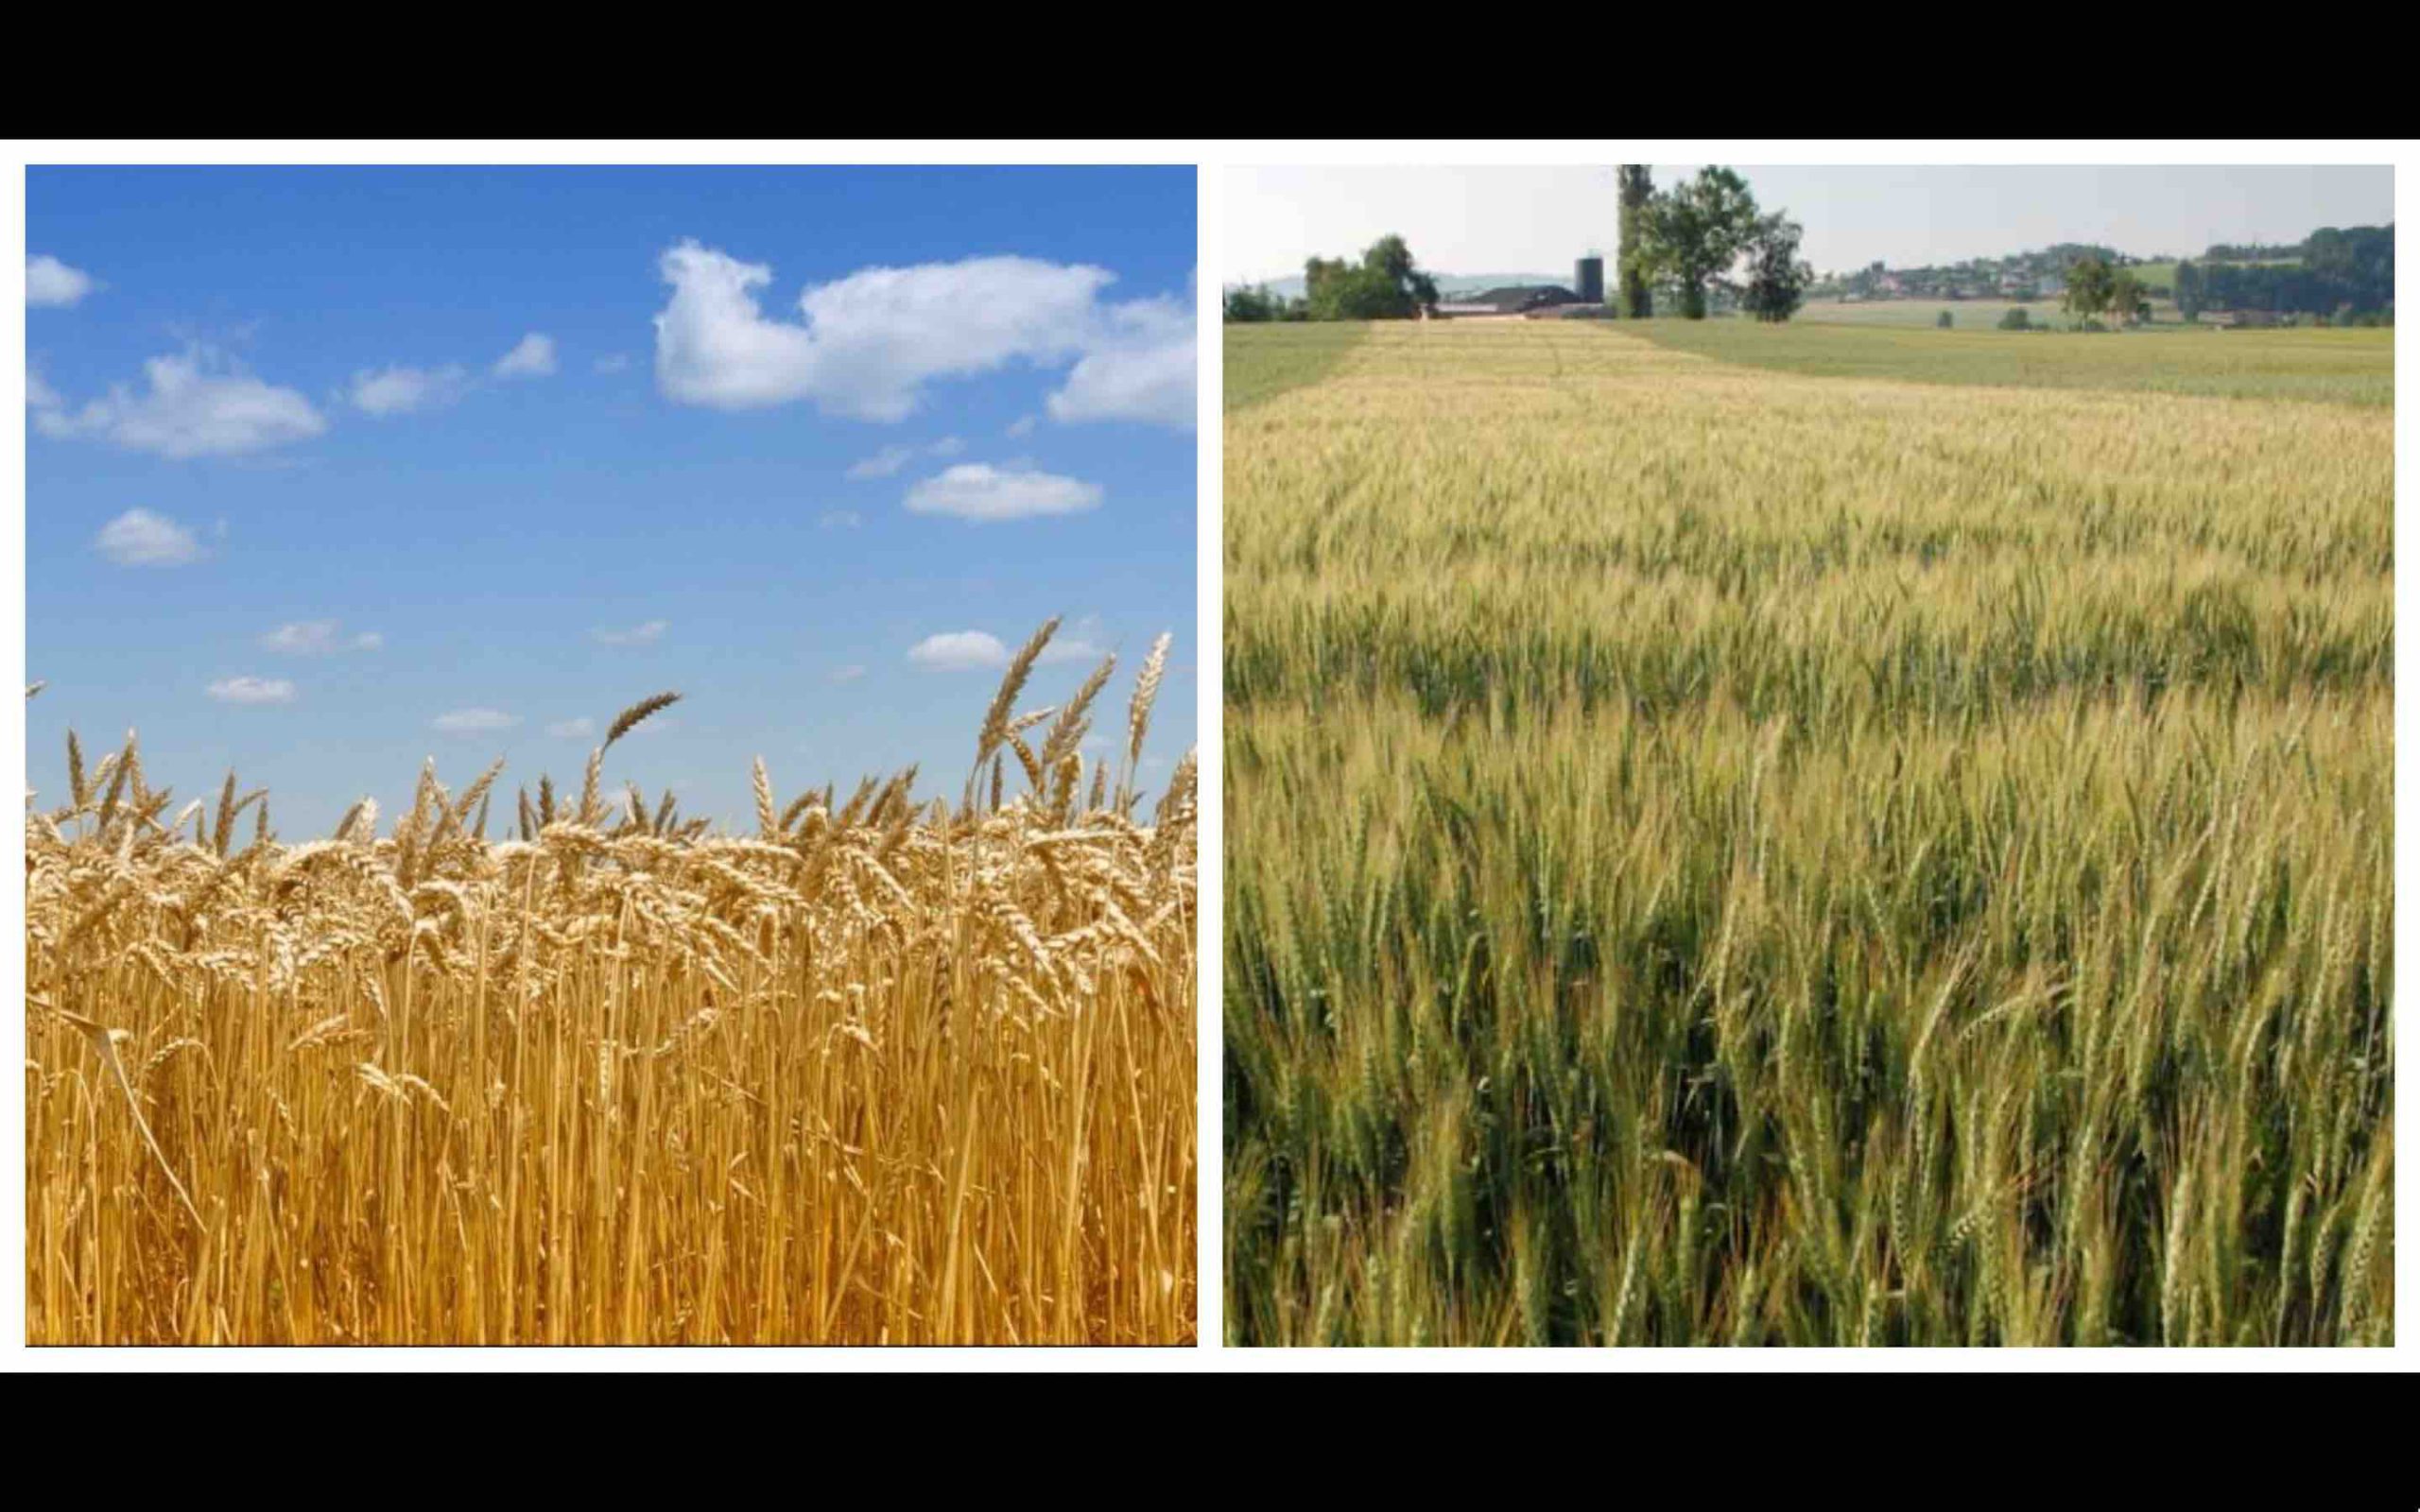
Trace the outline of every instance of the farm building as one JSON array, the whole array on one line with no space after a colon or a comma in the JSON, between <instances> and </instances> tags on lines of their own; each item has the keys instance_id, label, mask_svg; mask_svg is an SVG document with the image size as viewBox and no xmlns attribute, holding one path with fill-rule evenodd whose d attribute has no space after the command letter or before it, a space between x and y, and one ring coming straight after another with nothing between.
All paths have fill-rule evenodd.
<instances>
[{"instance_id":1,"label":"farm building","mask_svg":"<svg viewBox=\"0 0 2420 1512\"><path fill-rule=\"evenodd\" d=\"M1539 309L1581 302L1579 296L1560 285L1512 285L1456 296L1438 304L1439 314L1448 316L1519 316Z\"/></svg>"},{"instance_id":2,"label":"farm building","mask_svg":"<svg viewBox=\"0 0 2420 1512\"><path fill-rule=\"evenodd\" d=\"M2277 313L2264 310L2221 310L2201 312L2198 317L2199 323L2222 329L2276 327L2282 322Z\"/></svg>"}]
</instances>

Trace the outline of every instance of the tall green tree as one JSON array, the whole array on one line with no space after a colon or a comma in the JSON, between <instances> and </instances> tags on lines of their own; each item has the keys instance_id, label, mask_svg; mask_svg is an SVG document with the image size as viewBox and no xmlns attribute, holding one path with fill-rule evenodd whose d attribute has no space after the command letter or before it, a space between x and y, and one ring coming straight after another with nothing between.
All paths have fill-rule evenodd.
<instances>
[{"instance_id":1,"label":"tall green tree","mask_svg":"<svg viewBox=\"0 0 2420 1512\"><path fill-rule=\"evenodd\" d=\"M1803 228L1784 215L1778 213L1757 219L1746 246L1746 277L1740 290L1741 305L1757 320L1775 323L1788 320L1801 307L1815 273L1811 266L1798 258Z\"/></svg>"},{"instance_id":2,"label":"tall green tree","mask_svg":"<svg viewBox=\"0 0 2420 1512\"><path fill-rule=\"evenodd\" d=\"M1692 180L1653 195L1644 214L1651 271L1669 279L1680 287L1684 318L1702 320L1706 315L1708 282L1726 273L1755 233L1758 220L1756 204L1744 180L1730 168L1708 165Z\"/></svg>"},{"instance_id":3,"label":"tall green tree","mask_svg":"<svg viewBox=\"0 0 2420 1512\"><path fill-rule=\"evenodd\" d=\"M1647 318L1652 316L1651 279L1652 273L1645 214L1654 196L1651 171L1648 165L1623 165L1617 168L1620 214L1619 220L1618 284L1621 312L1628 318Z\"/></svg>"},{"instance_id":4,"label":"tall green tree","mask_svg":"<svg viewBox=\"0 0 2420 1512\"><path fill-rule=\"evenodd\" d=\"M2083 258L2067 267L2064 307L2071 314L2084 319L2092 319L2110 308L2116 294L2116 272L2107 261L2097 256Z\"/></svg>"},{"instance_id":5,"label":"tall green tree","mask_svg":"<svg viewBox=\"0 0 2420 1512\"><path fill-rule=\"evenodd\" d=\"M1365 269L1379 275L1403 293L1414 309L1433 313L1440 295L1430 275L1420 269L1403 238L1392 233L1381 238L1365 250L1362 263Z\"/></svg>"},{"instance_id":6,"label":"tall green tree","mask_svg":"<svg viewBox=\"0 0 2420 1512\"><path fill-rule=\"evenodd\" d=\"M1314 320L1367 320L1408 318L1434 308L1440 298L1432 278L1420 269L1401 236L1390 234L1370 245L1357 264L1341 259L1310 258L1305 265L1305 301L1307 318Z\"/></svg>"}]
</instances>

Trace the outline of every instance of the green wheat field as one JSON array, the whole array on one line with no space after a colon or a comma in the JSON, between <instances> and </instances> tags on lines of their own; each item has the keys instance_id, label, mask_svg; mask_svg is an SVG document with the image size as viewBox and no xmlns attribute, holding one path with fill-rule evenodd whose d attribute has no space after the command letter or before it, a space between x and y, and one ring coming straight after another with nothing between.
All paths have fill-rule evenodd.
<instances>
[{"instance_id":1,"label":"green wheat field","mask_svg":"<svg viewBox=\"0 0 2420 1512\"><path fill-rule=\"evenodd\" d=\"M2375 1345L2392 1338L2392 332L2009 336L1708 323L1407 322L1225 330L1225 1332L1233 1344Z\"/></svg>"}]
</instances>

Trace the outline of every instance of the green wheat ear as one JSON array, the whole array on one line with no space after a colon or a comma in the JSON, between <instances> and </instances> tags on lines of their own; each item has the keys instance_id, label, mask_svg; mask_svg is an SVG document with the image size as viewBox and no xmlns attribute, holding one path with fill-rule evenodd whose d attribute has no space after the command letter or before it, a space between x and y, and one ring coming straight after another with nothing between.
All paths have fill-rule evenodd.
<instances>
[{"instance_id":1,"label":"green wheat ear","mask_svg":"<svg viewBox=\"0 0 2420 1512\"><path fill-rule=\"evenodd\" d=\"M1836 324L1822 322L1347 322L1229 326L1221 620L1226 1164L1253 1180L1231 1190L1226 1319L1235 1343L1800 1345L2351 1344L2391 1337L2392 1164L2393 369L2368 332L2073 336Z\"/></svg>"}]
</instances>

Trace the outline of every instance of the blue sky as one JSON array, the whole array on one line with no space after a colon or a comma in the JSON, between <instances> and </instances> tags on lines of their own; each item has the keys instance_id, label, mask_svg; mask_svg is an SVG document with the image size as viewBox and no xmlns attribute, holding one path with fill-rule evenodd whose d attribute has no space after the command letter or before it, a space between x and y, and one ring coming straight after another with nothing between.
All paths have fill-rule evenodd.
<instances>
[{"instance_id":1,"label":"blue sky","mask_svg":"<svg viewBox=\"0 0 2420 1512\"><path fill-rule=\"evenodd\" d=\"M29 783L59 801L70 725L95 754L138 728L147 774L183 798L215 790L227 768L271 790L274 824L290 840L324 833L365 792L392 815L427 755L456 786L504 754L507 792L545 771L572 784L604 724L640 696L678 688L684 703L614 749L607 777L678 788L684 813L746 817L751 757L765 756L781 794L923 762L925 793L957 795L1004 655L1053 613L1070 650L1039 673L1027 702L1050 703L1115 651L1112 725L1153 637L1176 631L1146 784L1195 741L1194 172L1189 168L34 169L27 172L27 675L50 685L26 706Z\"/></svg>"},{"instance_id":2,"label":"blue sky","mask_svg":"<svg viewBox=\"0 0 2420 1512\"><path fill-rule=\"evenodd\" d=\"M1763 207L1787 211L1805 227L1804 255L1821 269L1845 271L1878 259L1896 268L2002 255L2066 242L2096 242L2135 256L2198 255L2213 242L2295 242L2321 226L2381 225L2393 218L2394 169L2386 166L2197 165L1808 166L1737 164ZM1613 165L1594 166L1280 166L1228 169L1225 283L1299 275L1306 256L1352 253L1389 232L1402 234L1423 265L1444 273L1521 272L1566 274L1577 255L1616 249L1618 215ZM1658 186L1697 171L1694 165L1655 167Z\"/></svg>"}]
</instances>

